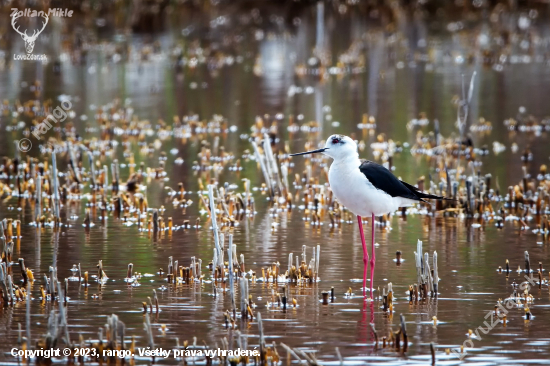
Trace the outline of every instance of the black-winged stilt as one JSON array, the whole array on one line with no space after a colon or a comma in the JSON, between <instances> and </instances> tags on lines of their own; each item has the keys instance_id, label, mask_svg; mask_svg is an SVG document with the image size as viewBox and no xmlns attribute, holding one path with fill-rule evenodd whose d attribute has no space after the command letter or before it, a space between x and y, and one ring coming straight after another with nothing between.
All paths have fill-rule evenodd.
<instances>
[{"instance_id":1,"label":"black-winged stilt","mask_svg":"<svg viewBox=\"0 0 550 366\"><path fill-rule=\"evenodd\" d=\"M375 263L374 236L374 225L375 217L395 211L400 207L409 206L425 199L444 199L444 197L423 193L415 187L396 178L388 169L374 162L359 158L357 144L349 137L342 135L332 135L327 140L324 148L290 155L294 156L307 154L322 153L334 159L330 167L329 174L329 182L331 189L338 201L357 216L363 250L364 271L363 276L363 295L365 295L367 269L369 261L369 256L366 246L361 216L371 217L372 228L371 233L372 242L370 263L371 267L370 284L370 295L373 300L373 280Z\"/></svg>"}]
</instances>

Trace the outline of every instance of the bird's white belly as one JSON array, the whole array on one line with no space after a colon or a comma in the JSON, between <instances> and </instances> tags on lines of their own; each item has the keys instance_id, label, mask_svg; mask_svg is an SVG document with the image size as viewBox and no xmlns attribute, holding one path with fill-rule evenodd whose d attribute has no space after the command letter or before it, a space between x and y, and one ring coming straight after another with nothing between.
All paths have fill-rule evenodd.
<instances>
[{"instance_id":1,"label":"bird's white belly","mask_svg":"<svg viewBox=\"0 0 550 366\"><path fill-rule=\"evenodd\" d=\"M358 166L356 170L340 169L337 167L331 166L329 173L329 182L332 190L338 201L354 214L360 216L383 215L395 211L401 206L408 206L412 201L407 199L403 199L400 197L393 197L381 190L375 188L365 176L359 171Z\"/></svg>"}]
</instances>

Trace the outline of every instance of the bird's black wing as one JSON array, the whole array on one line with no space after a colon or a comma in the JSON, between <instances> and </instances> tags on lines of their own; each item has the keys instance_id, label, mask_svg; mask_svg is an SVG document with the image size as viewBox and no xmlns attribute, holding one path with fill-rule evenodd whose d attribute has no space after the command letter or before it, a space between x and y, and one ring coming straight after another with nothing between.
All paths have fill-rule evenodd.
<instances>
[{"instance_id":1,"label":"bird's black wing","mask_svg":"<svg viewBox=\"0 0 550 366\"><path fill-rule=\"evenodd\" d=\"M453 200L451 199L440 196L430 194L422 192L418 188L407 183L403 181L401 181L404 185L414 192L414 194L422 200L424 198L432 199L436 199Z\"/></svg>"},{"instance_id":2,"label":"bird's black wing","mask_svg":"<svg viewBox=\"0 0 550 366\"><path fill-rule=\"evenodd\" d=\"M386 168L374 162L366 160L361 160L360 170L372 184L376 188L381 190L393 197L401 197L424 202L423 198L434 199L447 199L443 197L422 192L416 187L398 179Z\"/></svg>"},{"instance_id":3,"label":"bird's black wing","mask_svg":"<svg viewBox=\"0 0 550 366\"><path fill-rule=\"evenodd\" d=\"M421 201L422 200L417 189L401 181L397 178L387 169L381 165L367 160L363 160L359 168L360 170L372 184L376 188L381 190L393 197L401 197Z\"/></svg>"}]
</instances>

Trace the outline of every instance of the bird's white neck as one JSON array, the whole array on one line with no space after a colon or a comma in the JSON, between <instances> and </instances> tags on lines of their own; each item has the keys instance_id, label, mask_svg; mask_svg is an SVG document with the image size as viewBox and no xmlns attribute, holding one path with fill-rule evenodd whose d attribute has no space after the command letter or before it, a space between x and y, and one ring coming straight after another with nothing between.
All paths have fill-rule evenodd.
<instances>
[{"instance_id":1,"label":"bird's white neck","mask_svg":"<svg viewBox=\"0 0 550 366\"><path fill-rule=\"evenodd\" d=\"M344 167L348 168L349 167L350 169L357 168L361 165L361 162L359 158L359 154L356 152L343 157L339 157L338 159L334 159L332 166L333 165L340 167Z\"/></svg>"}]
</instances>

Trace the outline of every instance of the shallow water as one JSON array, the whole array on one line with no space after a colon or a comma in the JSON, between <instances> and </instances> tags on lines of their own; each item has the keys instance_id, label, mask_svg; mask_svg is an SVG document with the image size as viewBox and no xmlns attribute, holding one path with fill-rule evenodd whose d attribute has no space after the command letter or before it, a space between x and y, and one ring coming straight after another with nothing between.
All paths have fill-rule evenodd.
<instances>
[{"instance_id":1,"label":"shallow water","mask_svg":"<svg viewBox=\"0 0 550 366\"><path fill-rule=\"evenodd\" d=\"M315 13L309 9L302 14L300 27L266 27L264 38L227 47L226 52L244 56L242 63L234 63L213 76L203 64L194 70L174 68L168 57L141 62L108 63L101 59L102 52L91 52L83 65L63 61L59 75L52 66L12 61L0 74L0 96L11 101L33 96L28 86L37 79L42 81L44 100L66 94L76 97L73 108L78 115L88 115L86 123L75 117L75 128L85 137L98 136L85 127L97 127L92 106L106 105L115 98L130 99L136 114L142 119L171 121L173 116L197 113L202 120L221 113L238 131L220 135L220 144L238 160L251 146L246 137L257 116L282 114L278 137L289 142L291 152L302 150L308 137L320 142L333 133L353 134L369 146L376 136L363 136L357 126L365 112L376 116L377 132L413 145L418 128L410 132L405 125L421 111L439 120L443 136L455 132L456 107L450 100L461 91L461 74L478 73L471 113L472 122L482 116L493 123L492 133L484 137L472 134L475 146L489 145L489 156L480 157L482 174L491 173L502 189L519 182L522 172L521 151L529 146L534 156L527 169L535 175L541 163L547 163L550 151L549 136L507 132L501 122L517 115L519 107L540 119L550 113L546 100L550 87L550 68L547 61L506 65L501 72L479 64L459 64L438 59L431 63L411 61L412 55L425 52L409 46L387 46L388 37L374 28L365 50L365 66L355 74L320 82L315 76L295 77L292 59L305 63L315 42ZM549 265L548 243L530 230L521 230L517 222L506 222L500 230L491 221L476 229L467 219L407 215L406 220L396 215L390 219L391 230L377 227L375 289L393 283L395 298L393 317L382 311L381 302L365 303L361 295L362 253L356 221L333 230L326 218L320 228L311 227L298 207L287 213L270 214L268 199L255 190L256 216L242 220L233 232L238 254L244 254L246 267L260 276L262 268L278 261L286 269L289 253L300 254L304 244L309 258L313 246L321 245L320 283L289 287L289 297L297 300L298 307L284 311L266 308L273 286L259 282L248 285L262 319L267 342L283 343L314 353L323 364L337 364L336 346L347 364L425 364L431 361L430 342L434 342L440 364L460 364L458 357L445 354L445 348L458 349L467 338L468 329L484 328L485 315L512 292L511 282L519 283L523 276L513 271L508 278L496 270L509 259L512 270L524 265L524 251L529 251L532 269ZM87 290L76 282L69 282L68 322L71 339L97 339L98 328L105 323L107 315L117 314L126 325L126 335L135 336L138 348L146 345L141 303L157 289L161 312L152 318L156 347L175 348L176 338L220 348L222 339L237 336L224 327L223 313L230 308L230 297L219 292L214 298L212 283L172 286L157 274L160 267L166 271L169 255L186 267L194 256L203 260L203 273L209 274L206 265L211 259L214 245L207 214L199 212L198 175L192 167L203 138L213 144L214 136L209 134L182 141L174 139L163 141L162 150L178 149L177 156L168 153L166 182L151 180L146 187L150 207L166 206L164 217L173 217L176 224L201 217L201 228L175 232L155 240L110 216L103 225L97 217L88 233L82 226L85 202L72 204L63 215L69 225L56 234L50 228L35 230L29 203L21 211L15 198L0 204L0 218L17 218L23 222L22 239L17 243L14 258L22 257L35 274L31 312L33 341L46 332L48 315L56 306L38 301L40 281L51 265L57 265L59 280L70 276L72 265L80 263L83 270L93 274L100 259L110 280L100 290L94 280ZM547 286L530 290L536 301L529 307L536 318L526 323L523 309L511 309L506 327L499 323L487 335L480 332L463 363L476 365L549 363L550 292ZM424 242L424 251L439 254L439 298L409 305L407 287L417 281L413 254L418 238ZM327 28L340 30L327 40L331 54L339 55L349 47L353 37L370 29L371 24L354 15L338 16L327 10ZM25 329L25 302L0 310L0 334L6 335L0 347L2 363L17 362L8 352L17 345L19 323ZM388 348L375 350L369 323L374 323L380 339L399 327L399 314L405 315L410 345L405 356ZM394 156L395 174L410 182L434 172L427 160L405 151ZM256 188L264 181L255 162L242 160L243 170L238 173L223 169L218 182L236 184L242 192L242 178L248 178ZM467 40L435 32L427 38L436 42L435 53L470 51ZM165 186L175 187L182 181L194 203L185 211L172 207ZM289 134L286 129L291 113L300 125L312 120L322 120L322 132ZM14 140L22 137L20 131L1 134L0 155L15 156ZM237 324L240 332L248 336L249 349L257 346L259 340L256 320ZM133 263L135 272L155 274L140 280L141 287L129 287L124 281L128 263ZM139 152L140 147L134 142L131 147L138 163L158 167L159 151L148 156ZM167 51L182 27L170 23L170 30L158 36ZM322 306L320 293L335 288L336 302ZM417 36L426 30L424 23L404 22ZM491 150L493 141L503 142L507 150L497 155ZM36 46L54 56L55 42ZM303 158L297 158L291 175L303 171ZM396 250L402 250L405 261L398 267L394 261ZM137 37L130 42L138 49L148 37ZM28 154L43 159L36 143ZM244 35L256 34L256 25L241 30ZM1 118L2 130L13 121L6 115ZM303 93L288 94L292 86L303 87ZM512 142L518 143L518 153L509 149ZM184 159L183 165L173 164L178 155ZM360 155L373 158L369 147ZM258 63L264 71L255 75L254 68ZM350 286L355 296L343 296ZM128 177L127 169L122 168L122 181ZM435 328L431 317L436 316L440 323ZM21 47L18 37L11 47ZM118 158L123 160L121 148L117 150ZM433 131L433 123L422 131ZM279 348L283 361L287 352ZM200 174L205 182L210 173ZM166 324L166 334L159 329Z\"/></svg>"}]
</instances>

